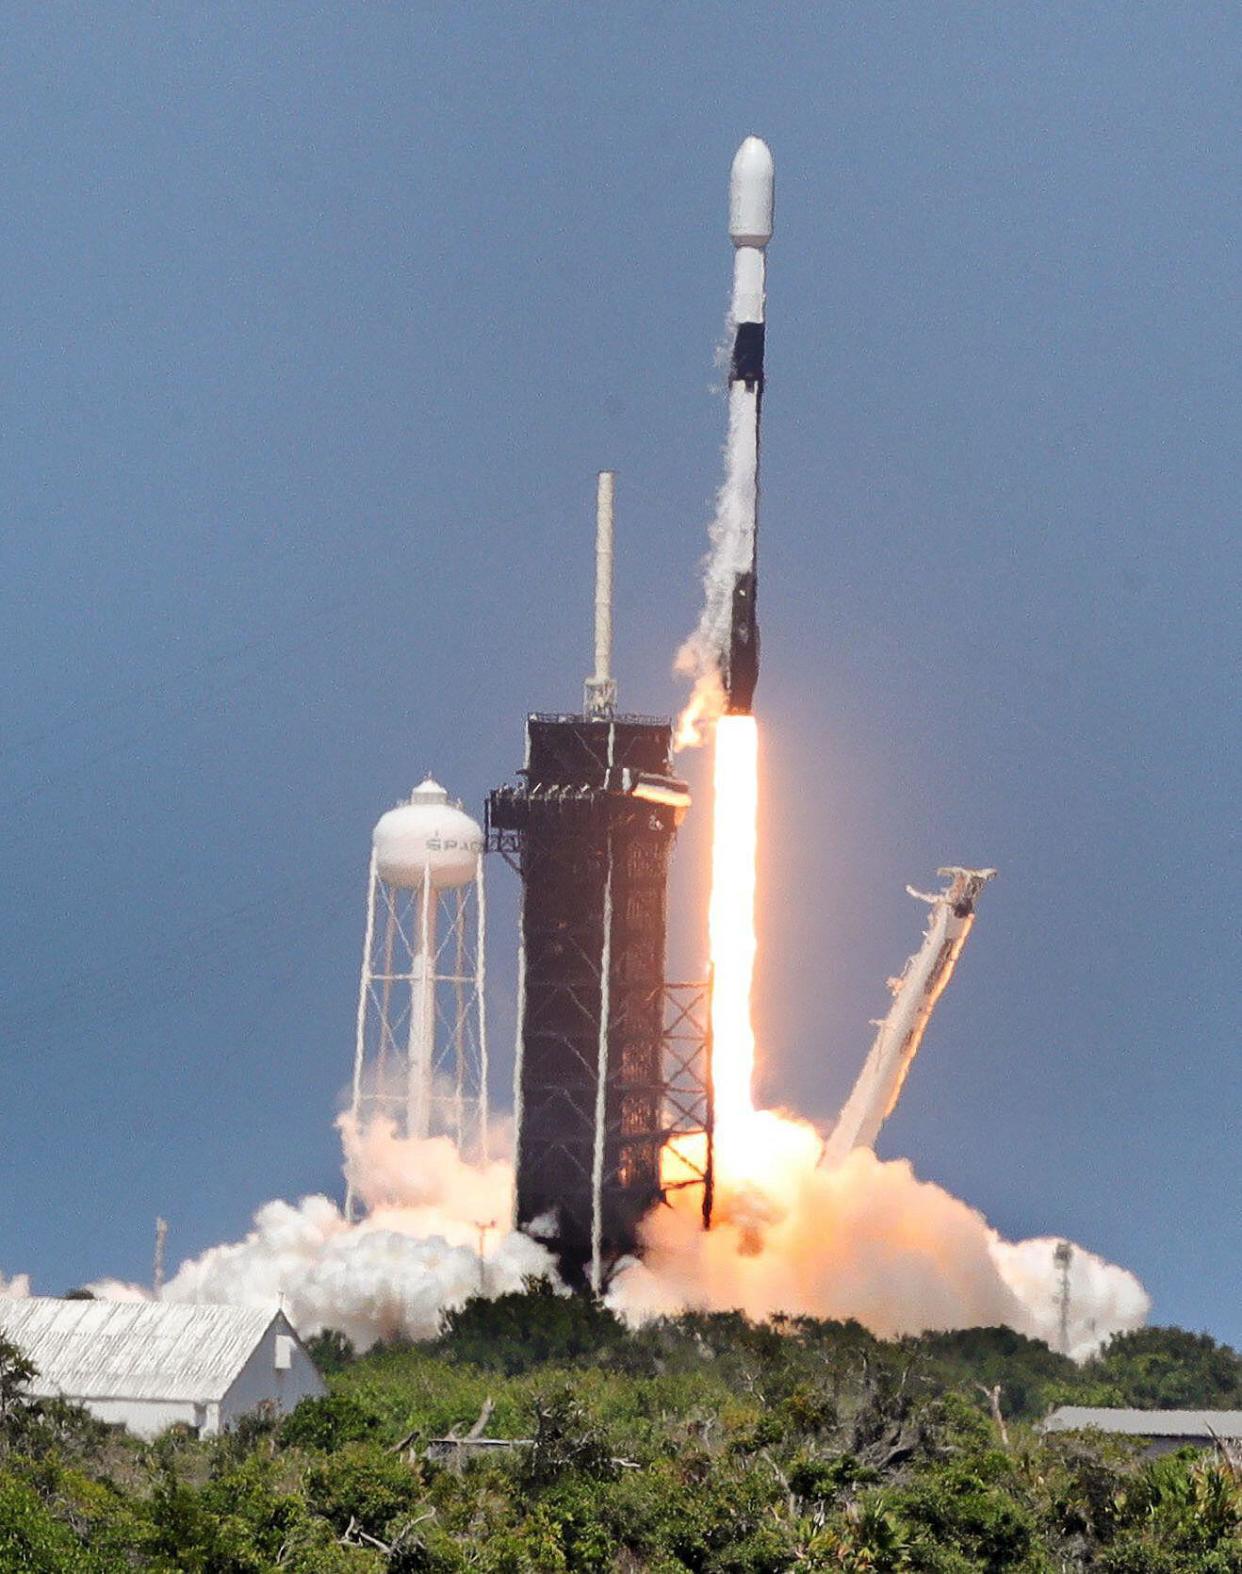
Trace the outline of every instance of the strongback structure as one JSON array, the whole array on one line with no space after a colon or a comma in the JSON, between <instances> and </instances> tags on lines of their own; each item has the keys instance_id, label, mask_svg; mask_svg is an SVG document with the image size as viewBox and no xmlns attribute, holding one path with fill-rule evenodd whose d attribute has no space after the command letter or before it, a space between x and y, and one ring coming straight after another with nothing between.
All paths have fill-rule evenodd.
<instances>
[{"instance_id":1,"label":"strongback structure","mask_svg":"<svg viewBox=\"0 0 1242 1574\"><path fill-rule=\"evenodd\" d=\"M612 476L600 477L597 547L596 660L584 714L529 715L521 783L493 791L487 805L488 844L512 861L522 879L515 1103L518 1225L550 1239L567 1282L599 1291L616 1259L635 1250L640 1219L662 1196L661 1153L672 1136L705 1135L694 1151L707 1154L688 1181L704 1187L705 1218L710 1208L710 1087L704 987L665 985L667 866L676 828L689 803L688 790L672 773L672 726L667 719L615 714L610 662L611 626L606 582L611 578Z\"/></svg>"}]
</instances>

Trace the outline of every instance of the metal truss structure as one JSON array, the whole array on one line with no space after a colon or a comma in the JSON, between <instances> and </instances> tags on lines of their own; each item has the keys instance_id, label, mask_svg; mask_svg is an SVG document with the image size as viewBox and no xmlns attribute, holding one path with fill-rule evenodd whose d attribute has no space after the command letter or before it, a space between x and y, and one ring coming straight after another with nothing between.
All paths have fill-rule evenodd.
<instances>
[{"instance_id":1,"label":"metal truss structure","mask_svg":"<svg viewBox=\"0 0 1242 1574\"><path fill-rule=\"evenodd\" d=\"M668 982L664 987L664 1089L666 1158L663 1191L702 1187L701 1209L704 1228L710 1228L714 1201L714 1097L712 1079L711 980L699 982Z\"/></svg>"},{"instance_id":2,"label":"metal truss structure","mask_svg":"<svg viewBox=\"0 0 1242 1574\"><path fill-rule=\"evenodd\" d=\"M410 888L389 884L378 873L373 854L368 883L366 927L359 990L351 1113L360 1127L379 1116L390 1118L399 1137L450 1136L464 1158L486 1160L488 1135L486 1023L484 1005L485 900L482 856L472 882L449 889L436 889L428 873L421 884ZM356 1216L352 1183L346 1194L346 1217Z\"/></svg>"},{"instance_id":3,"label":"metal truss structure","mask_svg":"<svg viewBox=\"0 0 1242 1574\"><path fill-rule=\"evenodd\" d=\"M701 1019L688 1004L671 1013L675 1037L669 1040L664 977L667 870L675 830L690 801L685 786L671 776L671 725L665 720L639 717L534 715L527 722L527 760L521 785L494 790L487 804L487 843L514 864L522 878L515 1102L518 1225L552 1243L567 1282L599 1292L616 1261L637 1250L639 1221L664 1196L660 1160L671 1134L711 1128L705 1038L690 1047L690 1024ZM710 1196L710 1164L699 1162L700 1182ZM690 1085L696 1072L702 1080L697 1099Z\"/></svg>"}]
</instances>

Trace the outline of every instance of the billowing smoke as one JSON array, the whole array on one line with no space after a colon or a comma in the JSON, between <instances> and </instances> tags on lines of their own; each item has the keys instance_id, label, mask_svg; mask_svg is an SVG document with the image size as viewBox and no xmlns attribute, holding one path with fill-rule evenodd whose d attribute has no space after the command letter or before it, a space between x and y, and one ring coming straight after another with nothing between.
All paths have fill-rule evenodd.
<instances>
[{"instance_id":1,"label":"billowing smoke","mask_svg":"<svg viewBox=\"0 0 1242 1574\"><path fill-rule=\"evenodd\" d=\"M716 1205L712 1229L705 1233L691 1192L673 1192L674 1206L653 1211L645 1225L646 1258L624 1271L613 1288L614 1305L632 1318L689 1308L741 1309L758 1319L776 1312L857 1319L879 1336L1000 1323L1057 1346L1059 1339L1058 1277L1054 1240L1004 1241L980 1213L935 1184L919 1180L907 1160L880 1161L870 1149L858 1148L834 1169L821 1165L822 1137L809 1124L767 1111L756 1114L737 1151L718 1154ZM1068 1352L1082 1359L1113 1333L1143 1325L1150 1300L1133 1274L1077 1247L1071 1262Z\"/></svg>"},{"instance_id":2,"label":"billowing smoke","mask_svg":"<svg viewBox=\"0 0 1242 1574\"><path fill-rule=\"evenodd\" d=\"M1134 1275L1079 1247L1072 1246L1068 1274L1068 1353L1080 1360L1093 1353L1110 1333L1142 1327L1150 1311L1150 1297ZM995 1236L991 1247L1001 1274L1021 1300L1030 1320L1022 1330L1058 1349L1060 1274L1054 1256L1060 1241L1042 1236L1011 1244Z\"/></svg>"},{"instance_id":3,"label":"billowing smoke","mask_svg":"<svg viewBox=\"0 0 1242 1574\"><path fill-rule=\"evenodd\" d=\"M1005 1242L977 1210L916 1175L907 1160L881 1161L868 1149L857 1149L836 1169L821 1165L822 1135L808 1123L761 1111L741 1152L719 1154L715 1225L704 1233L693 1192L673 1192L674 1206L656 1208L644 1227L646 1258L623 1268L609 1294L614 1307L632 1321L685 1309L741 1309L758 1319L776 1312L857 1319L878 1335L1001 1323L1058 1346L1060 1277L1053 1238ZM392 1336L432 1337L445 1310L480 1292L496 1294L518 1289L529 1274L556 1276L549 1251L526 1235L510 1231L513 1173L508 1161L467 1165L446 1138L402 1139L382 1120L361 1131L341 1120L347 1172L368 1211L355 1225L324 1195L264 1204L243 1240L214 1247L183 1263L162 1291L167 1300L283 1307L304 1336L326 1327L343 1330L360 1349ZM1143 1325L1150 1301L1134 1275L1076 1247L1070 1263L1069 1350L1081 1360L1113 1333ZM141 1286L103 1280L89 1288L106 1299L149 1298ZM0 1278L0 1295L26 1296L29 1280Z\"/></svg>"},{"instance_id":4,"label":"billowing smoke","mask_svg":"<svg viewBox=\"0 0 1242 1574\"><path fill-rule=\"evenodd\" d=\"M490 1250L469 1239L467 1222L447 1214L438 1224L428 1221L426 1209L381 1208L357 1225L350 1225L326 1196L305 1197L296 1207L281 1201L269 1202L256 1213L252 1229L241 1242L214 1247L183 1265L162 1291L165 1299L264 1306L280 1302L303 1335L328 1327L342 1330L360 1349L397 1334L416 1339L434 1337L445 1309L462 1304L470 1295L519 1289L525 1275L550 1271L547 1251L526 1236L506 1231Z\"/></svg>"},{"instance_id":5,"label":"billowing smoke","mask_svg":"<svg viewBox=\"0 0 1242 1574\"><path fill-rule=\"evenodd\" d=\"M294 1203L268 1201L255 1213L251 1230L239 1241L218 1245L183 1263L161 1291L163 1300L267 1307L280 1303L303 1337L329 1327L346 1333L359 1349L397 1335L423 1340L436 1334L444 1311L479 1293L496 1294L520 1289L528 1275L556 1276L553 1261L545 1246L511 1229L513 1169L507 1161L469 1165L448 1138L412 1139L399 1138L388 1120L377 1120L360 1132L347 1115L340 1120L347 1176L367 1212L358 1223L349 1223L336 1203L321 1194ZM149 1290L107 1279L88 1287L99 1297L115 1299L150 1298Z\"/></svg>"},{"instance_id":6,"label":"billowing smoke","mask_svg":"<svg viewBox=\"0 0 1242 1574\"><path fill-rule=\"evenodd\" d=\"M296 1207L281 1201L268 1203L255 1214L254 1227L241 1242L218 1246L183 1264L164 1288L164 1299L265 1305L281 1299L291 1319L304 1335L328 1326L343 1331L360 1348L396 1335L425 1339L436 1334L443 1311L482 1291L493 1294L518 1289L527 1275L553 1272L552 1261L544 1246L509 1228L512 1208L512 1166L498 1160L485 1165L466 1164L448 1138L410 1139L397 1137L389 1120L378 1120L360 1132L346 1116L341 1121L346 1173L367 1211L358 1224L347 1222L336 1205L323 1196L304 1198Z\"/></svg>"}]
</instances>

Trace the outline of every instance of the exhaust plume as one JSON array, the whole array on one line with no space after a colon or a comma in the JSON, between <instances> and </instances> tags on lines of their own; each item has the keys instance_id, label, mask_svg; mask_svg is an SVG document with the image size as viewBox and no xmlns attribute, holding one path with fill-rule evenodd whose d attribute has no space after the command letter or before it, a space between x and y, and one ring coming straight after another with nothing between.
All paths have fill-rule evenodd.
<instances>
[{"instance_id":1,"label":"exhaust plume","mask_svg":"<svg viewBox=\"0 0 1242 1574\"><path fill-rule=\"evenodd\" d=\"M751 996L757 946L754 918L756 881L758 732L753 716L725 715L714 725L713 832L709 926L709 948L712 964L711 1015L713 1046L713 1077L717 1124L723 1134L753 1114L752 1087L755 1065L755 1039L751 1017Z\"/></svg>"},{"instance_id":2,"label":"exhaust plume","mask_svg":"<svg viewBox=\"0 0 1242 1574\"><path fill-rule=\"evenodd\" d=\"M717 1202L711 1231L704 1232L690 1192L672 1192L672 1206L653 1211L644 1227L645 1257L620 1274L610 1298L618 1311L633 1320L684 1309L742 1310L755 1319L783 1313L858 1320L880 1337L999 1323L1057 1346L1055 1239L1006 1242L979 1212L933 1183L920 1180L907 1160L881 1161L867 1148L854 1149L835 1169L821 1166L822 1137L810 1124L767 1110L753 1114L743 1151L717 1148ZM1069 1353L1082 1360L1113 1333L1143 1325L1150 1300L1135 1276L1078 1247L1074 1250Z\"/></svg>"},{"instance_id":3,"label":"exhaust plume","mask_svg":"<svg viewBox=\"0 0 1242 1574\"><path fill-rule=\"evenodd\" d=\"M920 1180L906 1160L881 1161L866 1148L855 1149L835 1170L821 1166L822 1136L811 1124L771 1111L757 1111L718 1154L717 1206L712 1230L705 1233L691 1192L671 1192L672 1206L655 1208L643 1227L645 1258L621 1269L608 1300L629 1321L689 1309L741 1309L756 1319L778 1312L857 1319L882 1338L927 1329L1003 1324L1058 1345L1056 1238L1008 1242L975 1210L937 1185ZM279 1302L303 1337L329 1327L344 1332L360 1350L395 1336L433 1338L444 1311L481 1292L490 1296L520 1289L529 1274L555 1276L551 1254L535 1239L509 1229L513 1176L508 1161L468 1165L446 1139L400 1139L386 1120L358 1132L346 1118L340 1123L347 1165L370 1212L354 1225L326 1195L266 1203L241 1241L217 1245L181 1264L159 1299L272 1307ZM1082 1360L1114 1333L1143 1325L1150 1301L1135 1276L1078 1247L1072 1257L1069 1353ZM88 1286L101 1299L155 1299L144 1286L103 1279ZM0 1278L0 1296L24 1297L32 1293L28 1276Z\"/></svg>"},{"instance_id":4,"label":"exhaust plume","mask_svg":"<svg viewBox=\"0 0 1242 1574\"><path fill-rule=\"evenodd\" d=\"M994 871L952 869L949 887L926 899L932 909L923 945L894 984L893 1006L828 1141L808 1122L754 1107L752 1088L756 1054L750 999L756 953L755 884L759 733L753 715L727 714L716 719L709 942L712 968L712 1019L716 1105L714 1206L711 1231L703 1231L692 1191L670 1189L671 1207L653 1210L643 1225L644 1256L617 1277L611 1296L617 1308L632 1319L685 1308L740 1309L759 1319L777 1312L858 1319L879 1336L1000 1323L1034 1336L1056 1340L1058 1272L1049 1241L1006 1243L978 1212L934 1184L918 1180L907 1161L880 1162L871 1147L894 1106L936 1000L947 983L972 923L974 899ZM1078 1248L1067 1343L1073 1354L1086 1355L1112 1333L1143 1323L1149 1300L1135 1276ZM665 1162L666 1182L686 1177L685 1160L703 1162L702 1139L680 1138Z\"/></svg>"},{"instance_id":5,"label":"exhaust plume","mask_svg":"<svg viewBox=\"0 0 1242 1574\"><path fill-rule=\"evenodd\" d=\"M368 1212L357 1224L349 1223L336 1203L321 1195L306 1197L295 1205L279 1199L265 1204L255 1213L251 1230L240 1241L218 1245L183 1263L162 1288L160 1300L269 1307L279 1302L304 1338L328 1327L345 1333L359 1349L396 1336L425 1340L437 1334L443 1312L480 1293L492 1295L519 1290L528 1275L556 1276L551 1253L530 1236L511 1230L513 1174L508 1162L467 1163L448 1138L401 1138L388 1118L377 1119L361 1130L348 1115L339 1120L347 1178ZM113 1299L155 1298L144 1287L106 1280L88 1287L99 1297Z\"/></svg>"}]
</instances>

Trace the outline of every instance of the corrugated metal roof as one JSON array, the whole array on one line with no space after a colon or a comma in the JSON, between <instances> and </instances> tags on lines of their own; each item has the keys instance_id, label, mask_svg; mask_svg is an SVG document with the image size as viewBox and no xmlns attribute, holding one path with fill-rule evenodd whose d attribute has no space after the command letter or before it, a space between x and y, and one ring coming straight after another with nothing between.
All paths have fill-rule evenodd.
<instances>
[{"instance_id":1,"label":"corrugated metal roof","mask_svg":"<svg viewBox=\"0 0 1242 1574\"><path fill-rule=\"evenodd\" d=\"M1100 1407L1062 1406L1052 1412L1041 1424L1044 1431L1062 1431L1094 1428L1111 1433L1132 1436L1159 1438L1206 1438L1242 1439L1242 1410L1148 1410Z\"/></svg>"},{"instance_id":2,"label":"corrugated metal roof","mask_svg":"<svg viewBox=\"0 0 1242 1574\"><path fill-rule=\"evenodd\" d=\"M0 1334L19 1347L39 1371L32 1390L39 1395L61 1394L75 1399L116 1398L209 1401L221 1399L277 1314L276 1308L252 1309L232 1306L95 1300L65 1300L40 1297L0 1301Z\"/></svg>"}]
</instances>

